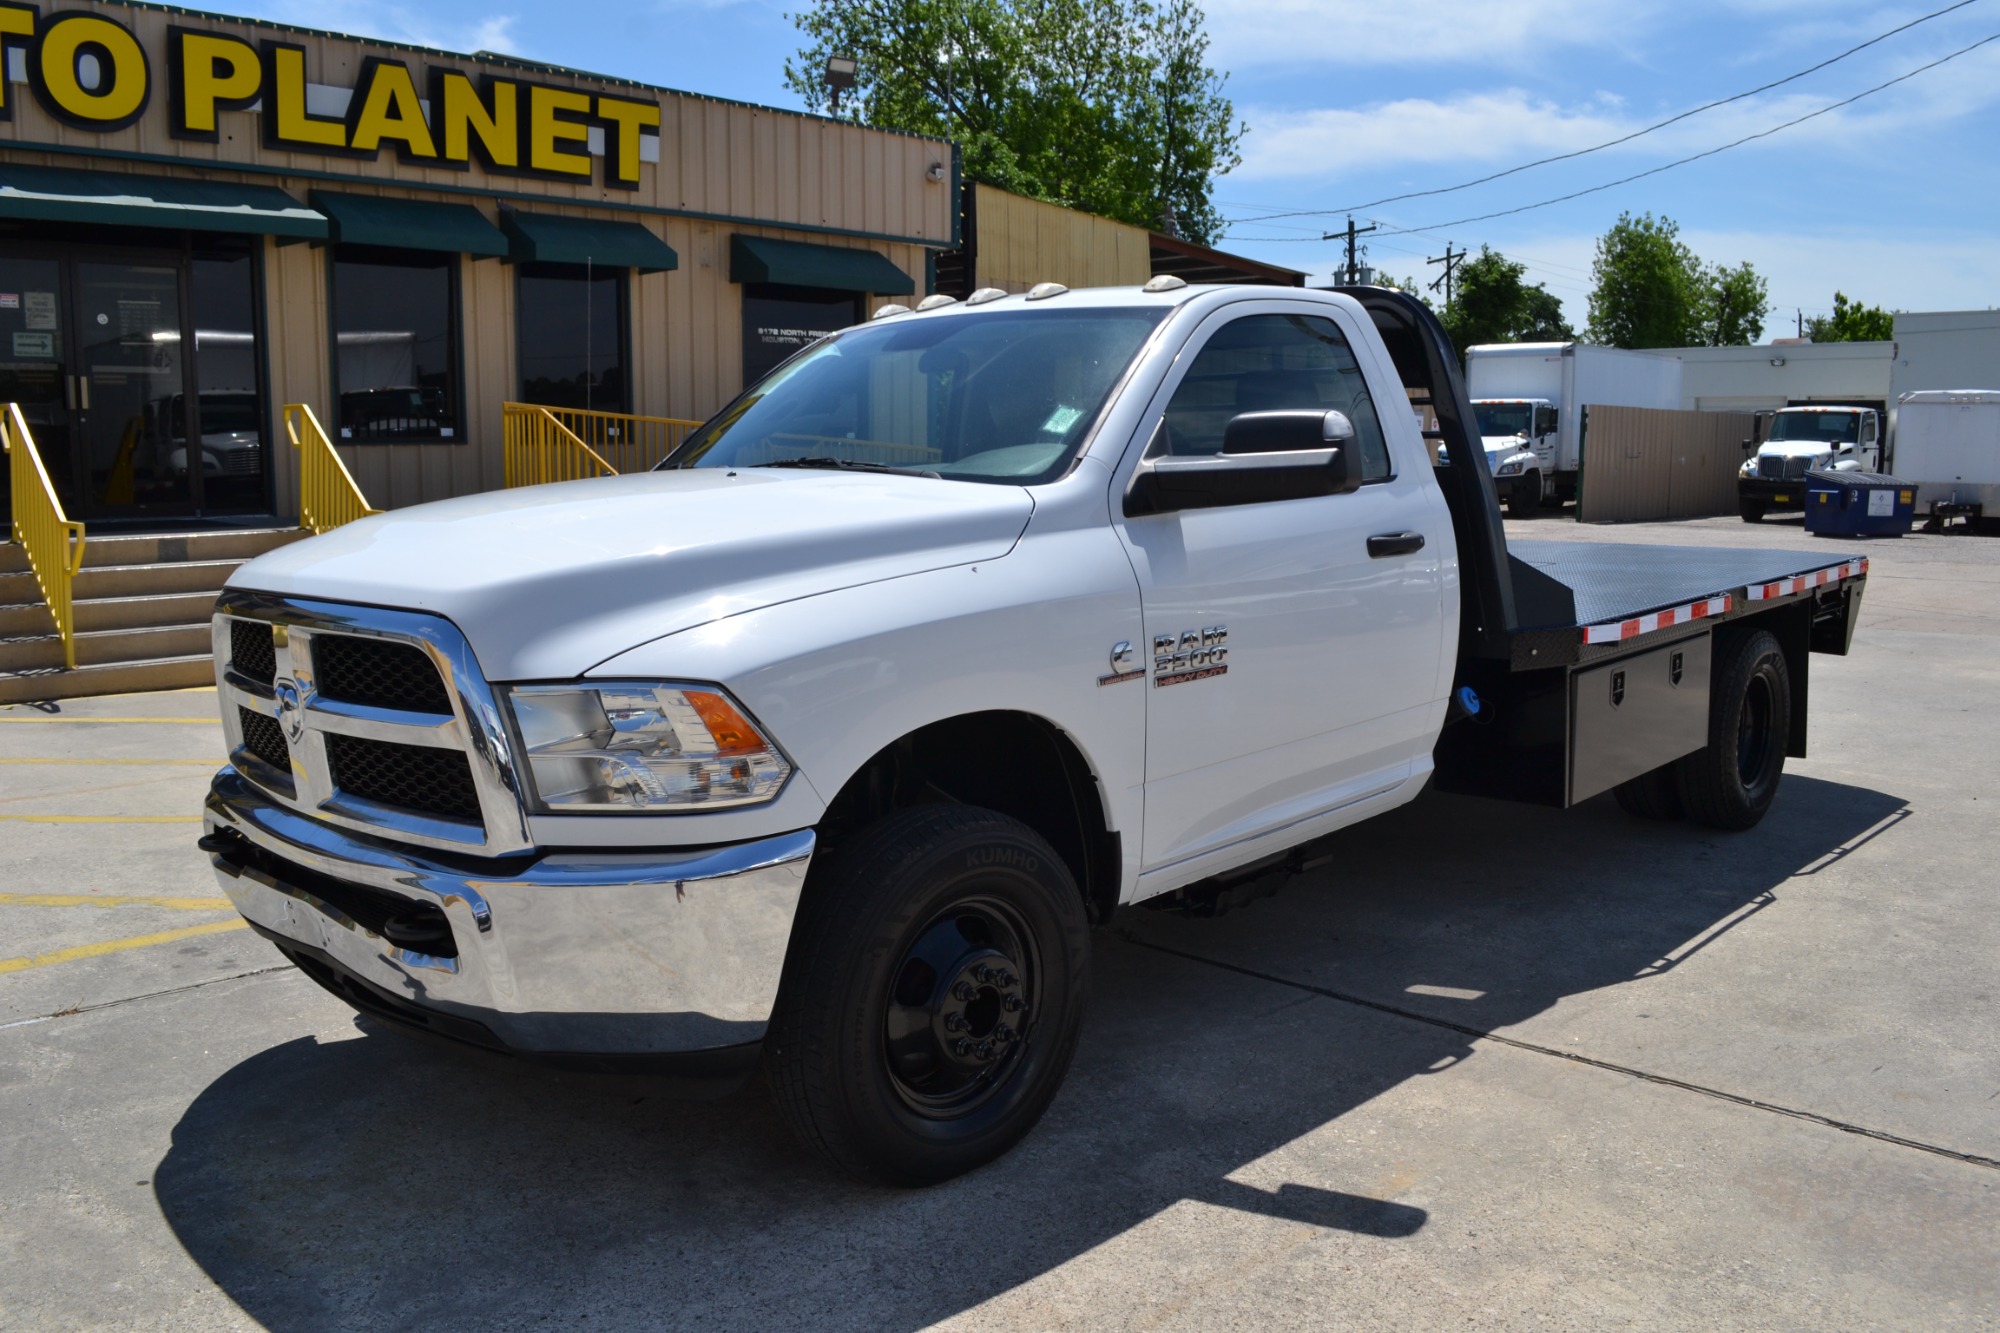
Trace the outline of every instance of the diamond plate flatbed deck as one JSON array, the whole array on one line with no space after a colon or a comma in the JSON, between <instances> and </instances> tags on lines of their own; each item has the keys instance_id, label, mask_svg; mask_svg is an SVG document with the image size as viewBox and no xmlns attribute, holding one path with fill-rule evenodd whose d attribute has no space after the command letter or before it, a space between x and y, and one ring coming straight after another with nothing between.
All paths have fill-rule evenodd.
<instances>
[{"instance_id":1,"label":"diamond plate flatbed deck","mask_svg":"<svg viewBox=\"0 0 2000 1333\"><path fill-rule=\"evenodd\" d=\"M1509 541L1510 553L1571 589L1575 600L1575 626L1618 621L1718 596L1743 594L1747 589L1814 572L1863 558L1853 551L1804 552L1549 541ZM1523 623L1522 629L1557 628L1551 624Z\"/></svg>"}]
</instances>

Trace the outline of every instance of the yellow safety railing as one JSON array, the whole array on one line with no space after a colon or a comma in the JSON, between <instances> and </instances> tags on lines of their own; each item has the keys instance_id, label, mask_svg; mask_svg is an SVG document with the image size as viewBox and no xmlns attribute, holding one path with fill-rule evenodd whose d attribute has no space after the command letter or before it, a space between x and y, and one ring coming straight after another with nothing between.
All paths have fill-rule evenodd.
<instances>
[{"instance_id":1,"label":"yellow safety railing","mask_svg":"<svg viewBox=\"0 0 2000 1333\"><path fill-rule=\"evenodd\" d=\"M85 525L68 519L35 446L18 404L10 402L0 408L0 441L9 457L11 486L13 539L22 546L62 640L66 668L76 668L72 584L82 564L85 541Z\"/></svg>"},{"instance_id":2,"label":"yellow safety railing","mask_svg":"<svg viewBox=\"0 0 2000 1333\"><path fill-rule=\"evenodd\" d=\"M503 465L504 486L511 488L618 474L618 470L557 419L550 409L534 405L509 402L503 404Z\"/></svg>"},{"instance_id":3,"label":"yellow safety railing","mask_svg":"<svg viewBox=\"0 0 2000 1333\"><path fill-rule=\"evenodd\" d=\"M616 473L643 472L657 465L685 440L701 422L673 418L522 404L504 404L503 411L533 407L545 413Z\"/></svg>"},{"instance_id":4,"label":"yellow safety railing","mask_svg":"<svg viewBox=\"0 0 2000 1333\"><path fill-rule=\"evenodd\" d=\"M300 526L318 535L349 522L382 512L368 503L309 406L295 403L283 405L282 418L287 433L299 457L300 502Z\"/></svg>"}]
</instances>

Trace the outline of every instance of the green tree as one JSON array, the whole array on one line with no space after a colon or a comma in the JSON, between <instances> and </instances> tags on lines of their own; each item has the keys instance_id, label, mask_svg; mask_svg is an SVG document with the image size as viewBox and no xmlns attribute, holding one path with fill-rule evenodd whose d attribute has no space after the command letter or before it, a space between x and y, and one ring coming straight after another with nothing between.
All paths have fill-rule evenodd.
<instances>
[{"instance_id":1,"label":"green tree","mask_svg":"<svg viewBox=\"0 0 2000 1333\"><path fill-rule=\"evenodd\" d=\"M1461 357L1468 347L1482 343L1568 340L1574 336L1564 317L1560 300L1539 284L1525 284L1526 267L1483 245L1478 255L1464 261L1456 271L1453 299L1440 316Z\"/></svg>"},{"instance_id":2,"label":"green tree","mask_svg":"<svg viewBox=\"0 0 2000 1333\"><path fill-rule=\"evenodd\" d=\"M1242 127L1224 91L1226 77L1208 66L1204 15L1194 0L811 0L811 8L791 16L807 42L785 65L785 83L814 111L828 108L821 74L829 54L851 55L857 62L856 86L843 103L843 114L879 128L950 138L960 145L966 175L1018 193L1151 228L1170 227L1183 237L1207 243L1221 231L1221 218L1211 199L1212 181L1238 164Z\"/></svg>"},{"instance_id":3,"label":"green tree","mask_svg":"<svg viewBox=\"0 0 2000 1333\"><path fill-rule=\"evenodd\" d=\"M1887 341L1893 338L1893 313L1850 300L1842 292L1836 291L1832 316L1815 316L1805 321L1805 333L1814 342L1866 341Z\"/></svg>"},{"instance_id":4,"label":"green tree","mask_svg":"<svg viewBox=\"0 0 2000 1333\"><path fill-rule=\"evenodd\" d=\"M1678 225L1668 218L1624 213L1597 243L1587 335L1593 342L1625 348L1658 348L1697 345L1748 345L1759 337L1770 306L1765 281L1746 260L1733 267L1706 264L1679 238Z\"/></svg>"},{"instance_id":5,"label":"green tree","mask_svg":"<svg viewBox=\"0 0 2000 1333\"><path fill-rule=\"evenodd\" d=\"M1770 306L1766 282L1746 260L1733 268L1718 265L1706 271L1703 281L1703 303L1699 344L1712 346L1736 346L1753 344L1761 337Z\"/></svg>"}]
</instances>

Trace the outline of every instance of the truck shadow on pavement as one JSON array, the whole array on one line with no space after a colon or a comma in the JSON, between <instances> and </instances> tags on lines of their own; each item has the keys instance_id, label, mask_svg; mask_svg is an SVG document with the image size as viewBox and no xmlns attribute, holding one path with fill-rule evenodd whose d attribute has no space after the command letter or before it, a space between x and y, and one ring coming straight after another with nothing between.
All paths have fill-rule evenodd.
<instances>
[{"instance_id":1,"label":"truck shadow on pavement","mask_svg":"<svg viewBox=\"0 0 2000 1333\"><path fill-rule=\"evenodd\" d=\"M559 1320L649 1326L916 1328L1028 1283L1186 1201L1389 1239L1414 1235L1429 1219L1359 1166L1349 1179L1281 1182L1268 1189L1231 1179L1286 1146L1400 1084L1475 1056L1471 1035L1531 1019L1566 997L1618 985L1644 986L1787 894L1812 892L1811 874L1898 817L1903 802L1877 792L1791 776L1766 824L1746 836L1630 821L1605 798L1566 813L1434 795L1341 836L1333 865L1296 880L1281 896L1213 921L1133 909L1098 934L1093 1001L1083 1047L1063 1093L1036 1133L1000 1163L930 1191L884 1191L841 1180L793 1144L759 1083L722 1102L680 1103L618 1080L563 1078L376 1033L322 1043L308 1036L258 1053L207 1087L183 1115L153 1182L161 1208L187 1250L226 1294L268 1329L503 1326Z\"/></svg>"}]
</instances>

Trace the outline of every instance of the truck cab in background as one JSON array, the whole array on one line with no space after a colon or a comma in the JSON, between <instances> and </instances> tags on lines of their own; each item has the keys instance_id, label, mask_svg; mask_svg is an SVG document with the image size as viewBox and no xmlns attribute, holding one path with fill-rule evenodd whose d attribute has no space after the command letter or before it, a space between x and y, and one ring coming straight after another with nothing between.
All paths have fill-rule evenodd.
<instances>
[{"instance_id":1,"label":"truck cab in background","mask_svg":"<svg viewBox=\"0 0 2000 1333\"><path fill-rule=\"evenodd\" d=\"M1883 433L1879 415L1873 408L1830 406L1790 406L1773 414L1769 434L1741 466L1738 483L1740 515L1745 522L1757 523L1771 510L1804 510L1808 471L1881 471Z\"/></svg>"},{"instance_id":2,"label":"truck cab in background","mask_svg":"<svg viewBox=\"0 0 2000 1333\"><path fill-rule=\"evenodd\" d=\"M1559 414L1555 403L1545 399L1482 399L1474 402L1478 430L1498 492L1511 515L1518 518L1530 516L1554 490L1557 465Z\"/></svg>"}]
</instances>

